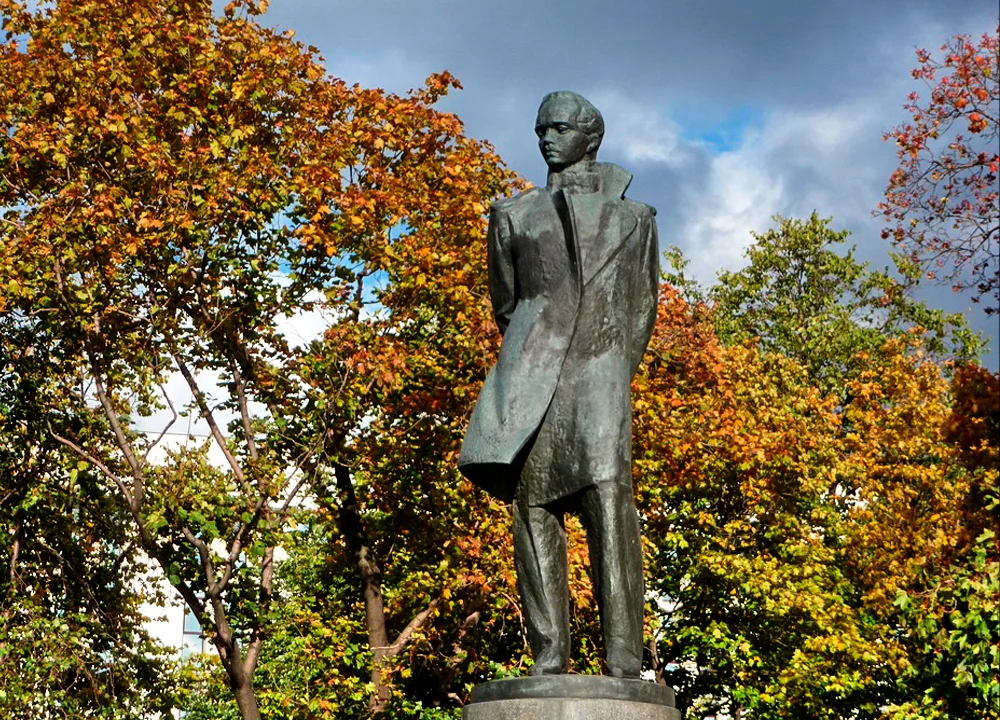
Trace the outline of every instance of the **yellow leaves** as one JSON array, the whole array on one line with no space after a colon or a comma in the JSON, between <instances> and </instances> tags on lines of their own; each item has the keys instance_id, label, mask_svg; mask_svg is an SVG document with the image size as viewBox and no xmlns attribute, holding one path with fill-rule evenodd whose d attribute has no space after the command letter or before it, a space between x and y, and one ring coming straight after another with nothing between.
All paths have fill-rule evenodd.
<instances>
[{"instance_id":1,"label":"yellow leaves","mask_svg":"<svg viewBox=\"0 0 1000 720\"><path fill-rule=\"evenodd\" d=\"M50 92L44 92L43 99L46 104L52 104L56 101L54 95Z\"/></svg>"}]
</instances>

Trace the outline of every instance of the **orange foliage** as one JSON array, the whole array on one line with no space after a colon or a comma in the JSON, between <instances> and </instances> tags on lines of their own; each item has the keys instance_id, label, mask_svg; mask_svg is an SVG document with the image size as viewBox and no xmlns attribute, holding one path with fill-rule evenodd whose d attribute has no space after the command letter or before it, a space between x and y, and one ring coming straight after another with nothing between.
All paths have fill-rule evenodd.
<instances>
[{"instance_id":1,"label":"orange foliage","mask_svg":"<svg viewBox=\"0 0 1000 720\"><path fill-rule=\"evenodd\" d=\"M662 288L660 314L643 373L636 379L635 476L647 547L647 577L654 601L658 653L668 679L684 691L689 702L700 696L714 697L721 710L752 709L763 717L780 717L789 706L809 717L837 718L850 713L894 686L896 674L909 664L905 640L892 632L897 591L917 587L925 564L956 562L989 519L983 506L974 502L973 487L996 482L996 470L965 470L959 463L962 450L948 439L956 422L978 432L979 424L958 419L957 413L983 401L959 399L954 414L941 367L925 357L913 336L889 341L879 352L859 359L865 370L847 385L847 402L820 394L802 366L780 355L760 352L751 345L722 347L713 335L706 310L687 306L672 287ZM964 370L954 385L979 398L987 382L980 372Z\"/></svg>"}]
</instances>

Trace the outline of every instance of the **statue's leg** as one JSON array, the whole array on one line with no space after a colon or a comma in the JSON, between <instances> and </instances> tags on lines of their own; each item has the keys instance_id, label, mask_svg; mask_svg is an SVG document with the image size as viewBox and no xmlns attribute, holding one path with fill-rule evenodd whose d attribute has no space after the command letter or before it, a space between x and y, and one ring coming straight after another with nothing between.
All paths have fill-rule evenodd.
<instances>
[{"instance_id":1,"label":"statue's leg","mask_svg":"<svg viewBox=\"0 0 1000 720\"><path fill-rule=\"evenodd\" d=\"M562 513L555 514L544 507L534 507L515 498L513 522L515 564L529 642L534 659L532 674L554 674L567 672L569 657L569 599L567 549Z\"/></svg>"},{"instance_id":2,"label":"statue's leg","mask_svg":"<svg viewBox=\"0 0 1000 720\"><path fill-rule=\"evenodd\" d=\"M638 677L641 672L644 600L640 526L630 485L606 480L583 491L581 499L581 514L587 533L594 590L597 597L605 645L608 671L615 676Z\"/></svg>"}]
</instances>

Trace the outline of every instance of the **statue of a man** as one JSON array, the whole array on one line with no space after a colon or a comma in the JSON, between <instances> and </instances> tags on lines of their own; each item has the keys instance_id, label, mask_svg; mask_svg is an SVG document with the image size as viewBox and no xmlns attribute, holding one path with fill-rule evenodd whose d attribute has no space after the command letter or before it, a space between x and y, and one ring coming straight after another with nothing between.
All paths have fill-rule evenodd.
<instances>
[{"instance_id":1,"label":"statue of a man","mask_svg":"<svg viewBox=\"0 0 1000 720\"><path fill-rule=\"evenodd\" d=\"M566 673L569 659L569 596L564 513L579 513L587 531L593 579L604 636L608 673L616 677L637 677L641 671L644 604L640 529L631 486L631 382L649 341L656 316L659 267L654 208L623 198L632 176L617 165L595 162L604 131L603 117L591 103L574 92L554 92L543 98L534 127L549 171L547 185L492 205L488 234L488 269L494 314L503 339L497 363L485 381L470 421L459 462L461 472L482 488L513 505L515 565L536 675Z\"/></svg>"}]
</instances>

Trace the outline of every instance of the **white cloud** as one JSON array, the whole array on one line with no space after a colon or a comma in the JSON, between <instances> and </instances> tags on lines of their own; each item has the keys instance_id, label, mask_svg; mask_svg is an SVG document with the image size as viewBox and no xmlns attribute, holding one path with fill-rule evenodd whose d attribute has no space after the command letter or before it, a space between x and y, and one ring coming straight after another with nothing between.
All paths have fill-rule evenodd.
<instances>
[{"instance_id":1,"label":"white cloud","mask_svg":"<svg viewBox=\"0 0 1000 720\"><path fill-rule=\"evenodd\" d=\"M691 159L691 150L682 143L678 126L667 115L662 109L644 105L616 91L601 90L589 98L601 111L607 127L614 129L607 136L602 149L622 157L626 161L632 163L660 163L673 168L680 167Z\"/></svg>"},{"instance_id":2,"label":"white cloud","mask_svg":"<svg viewBox=\"0 0 1000 720\"><path fill-rule=\"evenodd\" d=\"M704 184L684 187L685 202L679 236L691 261L695 277L710 283L719 269L735 269L743 264L743 253L752 240L749 231L762 232L772 225L773 214L805 218L815 210L822 216L832 216L837 227L871 224L870 213L878 201L878 163L873 163L870 156L880 141L876 120L853 102L824 108L772 113L759 128L749 129L734 149L709 158Z\"/></svg>"},{"instance_id":3,"label":"white cloud","mask_svg":"<svg viewBox=\"0 0 1000 720\"><path fill-rule=\"evenodd\" d=\"M705 282L713 281L717 270L734 268L741 264L743 252L750 240L748 229L759 230L765 228L774 210L781 204L785 191L781 177L774 177L760 161L758 145L752 140L748 145L732 152L724 153L712 159L706 189L702 192L688 192L687 214L680 232L695 276Z\"/></svg>"}]
</instances>

